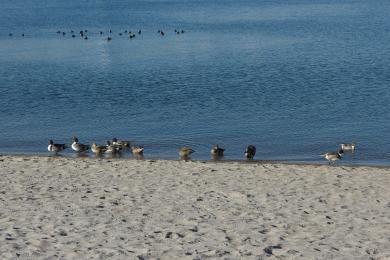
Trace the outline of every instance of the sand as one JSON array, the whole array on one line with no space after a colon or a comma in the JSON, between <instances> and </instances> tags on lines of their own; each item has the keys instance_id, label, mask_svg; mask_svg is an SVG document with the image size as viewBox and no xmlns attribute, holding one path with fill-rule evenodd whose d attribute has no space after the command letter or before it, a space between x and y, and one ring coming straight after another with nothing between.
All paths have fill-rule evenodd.
<instances>
[{"instance_id":1,"label":"sand","mask_svg":"<svg viewBox=\"0 0 390 260\"><path fill-rule=\"evenodd\" d=\"M0 259L218 259L390 259L390 168L332 166L322 165L293 165L273 163L205 162L196 162L153 160L121 160L84 158L0 156Z\"/></svg>"}]
</instances>

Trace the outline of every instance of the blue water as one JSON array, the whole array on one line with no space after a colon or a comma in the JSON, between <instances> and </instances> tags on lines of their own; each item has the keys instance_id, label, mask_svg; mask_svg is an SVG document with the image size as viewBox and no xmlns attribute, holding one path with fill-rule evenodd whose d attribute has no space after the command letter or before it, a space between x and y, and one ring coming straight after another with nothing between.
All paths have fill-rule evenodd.
<instances>
[{"instance_id":1,"label":"blue water","mask_svg":"<svg viewBox=\"0 0 390 260\"><path fill-rule=\"evenodd\" d=\"M175 1L153 0L126 1L4 0L0 5L0 153L46 153L48 139L68 143L75 134L83 143L102 142L113 137L132 140L145 147L145 158L177 159L177 148L186 144L196 150L192 159L208 159L211 144L217 143L226 149L226 160L243 158L243 151L249 143L257 146L257 159L314 162L323 161L319 154L337 149L340 142L357 142L357 151L353 156L347 155L343 163L390 165L390 29L390 2L386 0L367 1L363 0L313 0L271 1L261 0ZM142 28L142 34L132 39L117 34L126 30L137 31ZM79 38L77 31L88 29L88 40ZM174 29L185 30L185 34L175 35ZM112 29L112 42L104 40ZM162 38L157 32L160 28L166 33ZM57 30L66 31L66 36L56 34ZM70 30L76 31L76 38L72 38Z\"/></svg>"}]
</instances>

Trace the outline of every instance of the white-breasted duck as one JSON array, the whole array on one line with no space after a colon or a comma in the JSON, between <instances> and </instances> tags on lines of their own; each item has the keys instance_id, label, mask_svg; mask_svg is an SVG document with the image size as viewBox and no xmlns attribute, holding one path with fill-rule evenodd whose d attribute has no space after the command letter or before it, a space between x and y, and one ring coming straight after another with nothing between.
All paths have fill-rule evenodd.
<instances>
[{"instance_id":1,"label":"white-breasted duck","mask_svg":"<svg viewBox=\"0 0 390 260\"><path fill-rule=\"evenodd\" d=\"M251 145L247 146L247 147L244 154L245 154L245 157L250 160L252 160L254 157L256 153L256 147L254 145Z\"/></svg>"},{"instance_id":2,"label":"white-breasted duck","mask_svg":"<svg viewBox=\"0 0 390 260\"><path fill-rule=\"evenodd\" d=\"M216 144L214 145L213 145L210 151L211 155L213 156L222 157L224 153L225 149L221 148Z\"/></svg>"},{"instance_id":3,"label":"white-breasted duck","mask_svg":"<svg viewBox=\"0 0 390 260\"><path fill-rule=\"evenodd\" d=\"M57 144L52 141L54 140L49 140L48 151L51 152L57 153L62 151L67 148L65 144Z\"/></svg>"},{"instance_id":4,"label":"white-breasted duck","mask_svg":"<svg viewBox=\"0 0 390 260\"><path fill-rule=\"evenodd\" d=\"M329 163L334 162L338 160L342 159L342 154L344 153L342 149L341 149L336 152L328 152L324 154L323 155L325 159L329 161Z\"/></svg>"},{"instance_id":5,"label":"white-breasted duck","mask_svg":"<svg viewBox=\"0 0 390 260\"><path fill-rule=\"evenodd\" d=\"M79 153L88 151L90 147L89 146L89 145L84 144L80 144L77 137L73 137L72 139L72 143L71 147L74 151L79 152Z\"/></svg>"}]
</instances>

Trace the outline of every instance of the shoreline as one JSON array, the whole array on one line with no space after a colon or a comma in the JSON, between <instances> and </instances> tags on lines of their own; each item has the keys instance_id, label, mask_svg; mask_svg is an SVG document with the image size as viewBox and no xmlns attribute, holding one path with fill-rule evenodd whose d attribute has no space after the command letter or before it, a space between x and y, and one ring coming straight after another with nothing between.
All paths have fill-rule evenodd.
<instances>
[{"instance_id":1,"label":"shoreline","mask_svg":"<svg viewBox=\"0 0 390 260\"><path fill-rule=\"evenodd\" d=\"M23 156L0 156L0 243L0 258L5 259L138 259L203 259L207 258L244 259L362 259L386 260L390 258L390 240L388 231L390 227L390 169L373 167L330 167L326 165L293 165L277 163L248 163L232 162L228 163L169 160L120 160L83 158Z\"/></svg>"},{"instance_id":2,"label":"shoreline","mask_svg":"<svg viewBox=\"0 0 390 260\"><path fill-rule=\"evenodd\" d=\"M260 160L256 159L248 161L244 159L223 159L218 160L208 159L191 159L187 160L188 162L211 163L228 163L251 164L276 164L298 166L318 166L341 167L365 167L386 169L390 169L390 161L389 165L385 164L378 164L350 163L344 163L343 160L330 165L327 161L306 161L270 160ZM149 157L140 159L132 156L109 157L105 156L97 157L88 153L87 155L83 155L79 156L75 153L57 154L59 155L50 154L46 153L38 154L19 153L13 154L4 154L0 153L0 158L13 157L25 157L32 158L30 157L47 158L66 158L75 160L82 159L100 160L137 161L174 161L185 161L181 159L173 159L159 158Z\"/></svg>"}]
</instances>

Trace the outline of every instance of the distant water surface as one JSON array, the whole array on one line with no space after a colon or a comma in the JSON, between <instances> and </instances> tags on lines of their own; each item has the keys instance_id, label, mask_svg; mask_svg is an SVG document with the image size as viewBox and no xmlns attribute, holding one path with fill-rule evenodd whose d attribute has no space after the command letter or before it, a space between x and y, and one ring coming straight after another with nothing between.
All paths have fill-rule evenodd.
<instances>
[{"instance_id":1,"label":"distant water surface","mask_svg":"<svg viewBox=\"0 0 390 260\"><path fill-rule=\"evenodd\" d=\"M162 0L136 1L75 1L55 0L37 1L7 0L0 3L0 153L46 153L48 139L68 143L74 134L84 143L99 142L115 137L132 140L145 147L145 158L177 158L177 149L185 144L196 150L192 159L208 159L210 147L214 142L227 149L225 159L242 159L245 147L249 144L257 145L257 159L315 162L322 161L320 154L337 149L339 142L353 142L359 144L356 153L345 157L345 164L360 164L390 165L390 30L390 2L385 0L369 1L357 0L229 1L166 1ZM137 35L132 39L118 33L130 30ZM82 39L77 32L87 29L88 40ZM175 34L174 29L186 31L182 34ZM111 30L112 41L105 40ZM157 30L164 30L165 36L158 35ZM67 32L65 36L57 34L58 30ZM75 30L76 38L71 37L71 30Z\"/></svg>"}]
</instances>

